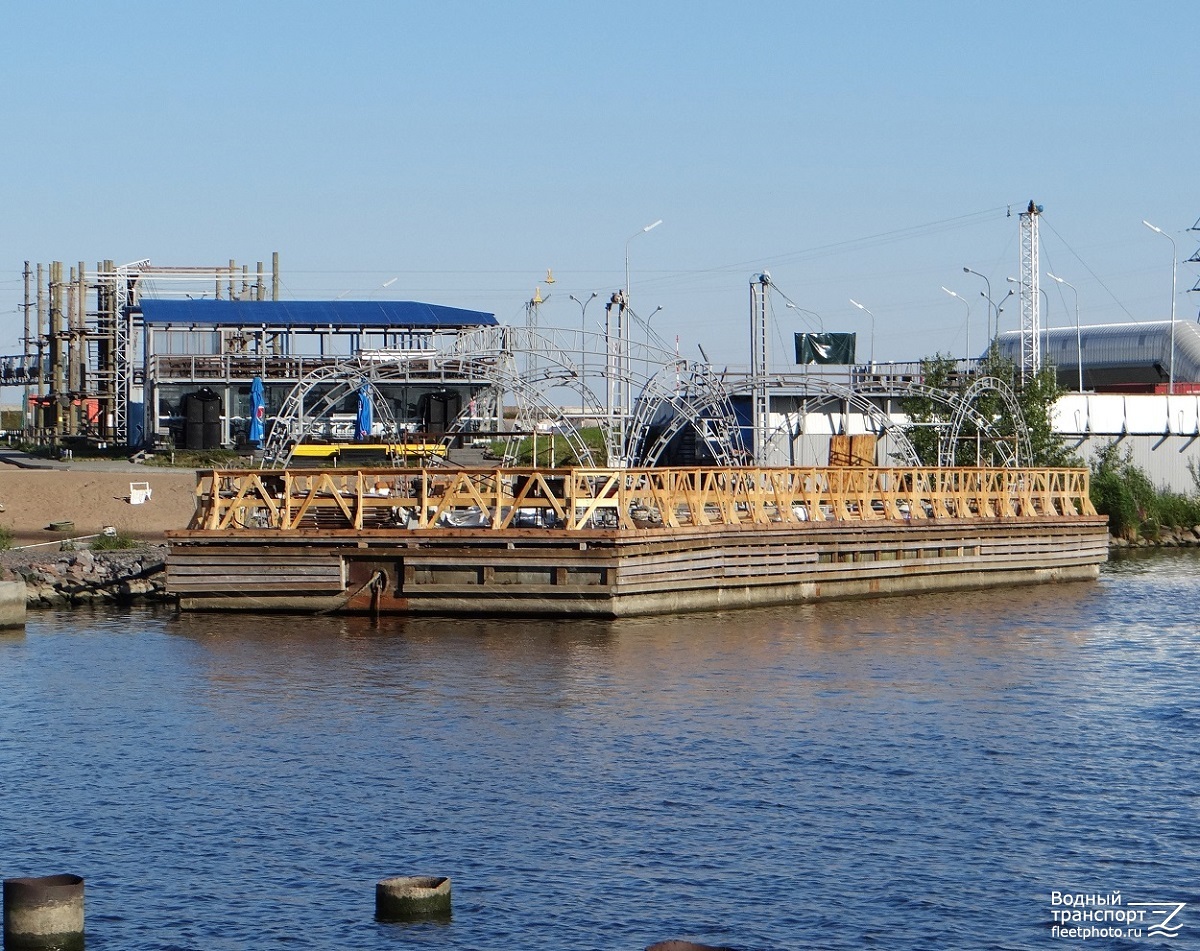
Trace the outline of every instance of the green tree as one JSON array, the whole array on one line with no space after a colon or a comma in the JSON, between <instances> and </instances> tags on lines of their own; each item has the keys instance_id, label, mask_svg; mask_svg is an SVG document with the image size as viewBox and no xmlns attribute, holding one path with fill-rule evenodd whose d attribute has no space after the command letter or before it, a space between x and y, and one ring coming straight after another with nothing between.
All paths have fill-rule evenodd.
<instances>
[{"instance_id":1,"label":"green tree","mask_svg":"<svg viewBox=\"0 0 1200 951\"><path fill-rule=\"evenodd\" d=\"M927 385L961 397L980 378L993 378L1013 390L1029 438L1032 458L1020 460L1026 465L1053 467L1082 465L1081 461L1067 449L1062 440L1053 430L1051 419L1052 407L1062 393L1053 367L1045 366L1036 374L1022 379L1019 370L1013 361L1001 357L994 343L974 373L960 373L953 358L939 354L922 362L922 378ZM955 465L1000 465L1004 457L998 442L1011 443L1018 431L1019 422L1006 400L995 389L979 392L972 405L979 416L990 421L992 431L999 439L984 431L969 416L964 422L954 449ZM949 436L952 408L930 397L912 397L904 400L903 407L910 421L905 431L924 465L937 465L942 441Z\"/></svg>"}]
</instances>

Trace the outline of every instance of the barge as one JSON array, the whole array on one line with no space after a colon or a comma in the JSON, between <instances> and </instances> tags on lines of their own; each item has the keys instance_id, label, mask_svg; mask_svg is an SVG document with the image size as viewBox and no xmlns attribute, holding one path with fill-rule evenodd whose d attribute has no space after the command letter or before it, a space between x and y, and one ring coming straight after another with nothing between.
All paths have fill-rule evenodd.
<instances>
[{"instance_id":1,"label":"barge","mask_svg":"<svg viewBox=\"0 0 1200 951\"><path fill-rule=\"evenodd\" d=\"M398 468L214 470L199 475L195 516L188 529L168 533L167 585L183 610L345 612L377 614L623 616L727 609L825 600L1096 578L1108 553L1107 520L1089 502L1087 469L888 468L820 467L486 469Z\"/></svg>"}]
</instances>

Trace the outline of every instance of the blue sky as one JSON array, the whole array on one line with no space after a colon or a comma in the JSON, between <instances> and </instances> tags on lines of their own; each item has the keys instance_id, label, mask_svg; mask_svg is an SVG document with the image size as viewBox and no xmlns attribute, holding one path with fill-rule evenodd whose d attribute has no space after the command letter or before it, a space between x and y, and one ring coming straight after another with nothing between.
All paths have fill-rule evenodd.
<instances>
[{"instance_id":1,"label":"blue sky","mask_svg":"<svg viewBox=\"0 0 1200 951\"><path fill-rule=\"evenodd\" d=\"M858 330L863 357L871 325L850 297L873 311L876 357L906 359L966 349L966 308L940 290L946 285L971 301L971 349L980 350L987 323L982 281L961 268L986 273L998 300L1018 272L1018 213L1032 198L1042 205L1042 266L1077 285L1084 323L1166 318L1171 306L1171 245L1140 223L1147 218L1175 238L1179 255L1177 314L1195 319L1199 270L1185 261L1200 247L1200 194L1194 169L1200 152L1192 33L1184 4L1120 2L893 3L531 2L190 2L89 5L51 0L8 5L0 48L5 174L0 263L0 354L19 351L22 263L149 259L159 266L266 262L279 251L286 297L396 297L482 309L515 324L549 267L557 282L543 288L542 322L579 326L577 298L620 288L629 241L632 305L664 334L732 366L749 361L749 280L765 266L781 291L832 329ZM784 370L791 332L812 326L776 302L774 364ZM1051 326L1074 322L1074 297L1046 279ZM1009 303L1001 327L1015 328L1020 308Z\"/></svg>"}]
</instances>

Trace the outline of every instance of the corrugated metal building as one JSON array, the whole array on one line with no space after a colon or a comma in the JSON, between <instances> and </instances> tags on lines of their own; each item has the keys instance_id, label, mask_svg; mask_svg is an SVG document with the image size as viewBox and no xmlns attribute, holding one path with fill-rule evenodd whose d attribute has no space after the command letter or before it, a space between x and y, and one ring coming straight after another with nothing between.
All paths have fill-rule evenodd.
<instances>
[{"instance_id":1,"label":"corrugated metal building","mask_svg":"<svg viewBox=\"0 0 1200 951\"><path fill-rule=\"evenodd\" d=\"M1079 389L1079 371L1082 364L1083 390L1102 390L1109 389L1153 391L1154 386L1165 385L1170 381L1172 364L1172 321L1150 321L1146 322L1083 326L1077 329L1073 326L1045 330L1042 335L1043 362L1056 366L1060 384L1072 390ZM1174 380L1177 384L1200 382L1200 326L1191 322L1176 320L1174 324ZM997 343L1002 357L1020 362L1020 331L1009 331L997 336Z\"/></svg>"}]
</instances>

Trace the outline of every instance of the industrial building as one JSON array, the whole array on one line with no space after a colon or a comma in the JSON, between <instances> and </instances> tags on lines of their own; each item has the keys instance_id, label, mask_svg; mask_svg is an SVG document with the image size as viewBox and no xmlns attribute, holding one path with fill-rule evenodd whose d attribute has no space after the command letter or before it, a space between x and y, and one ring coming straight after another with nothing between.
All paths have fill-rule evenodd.
<instances>
[{"instance_id":1,"label":"industrial building","mask_svg":"<svg viewBox=\"0 0 1200 951\"><path fill-rule=\"evenodd\" d=\"M1042 363L1055 366L1059 385L1071 391L1143 393L1192 392L1200 381L1200 326L1192 322L1176 320L1061 327L1042 330L1040 336ZM1021 352L1021 332L1011 331L999 335L996 340L1000 356L1018 363Z\"/></svg>"},{"instance_id":2,"label":"industrial building","mask_svg":"<svg viewBox=\"0 0 1200 951\"><path fill-rule=\"evenodd\" d=\"M25 329L22 354L0 358L0 384L23 388L27 435L47 443L83 442L97 446L214 448L245 446L249 435L251 386L256 377L263 383L267 419L303 377L363 359L405 358L405 373L375 394L389 401L387 416L406 432L442 433L486 381L448 369L445 363L415 359L438 351L439 340L466 330L497 325L494 314L412 301L281 301L278 256L274 255L267 293L267 276L260 262L253 271L232 261L219 267L153 267L147 260L116 267L110 260L89 271L82 263L66 272L61 262L25 268Z\"/></svg>"}]
</instances>

